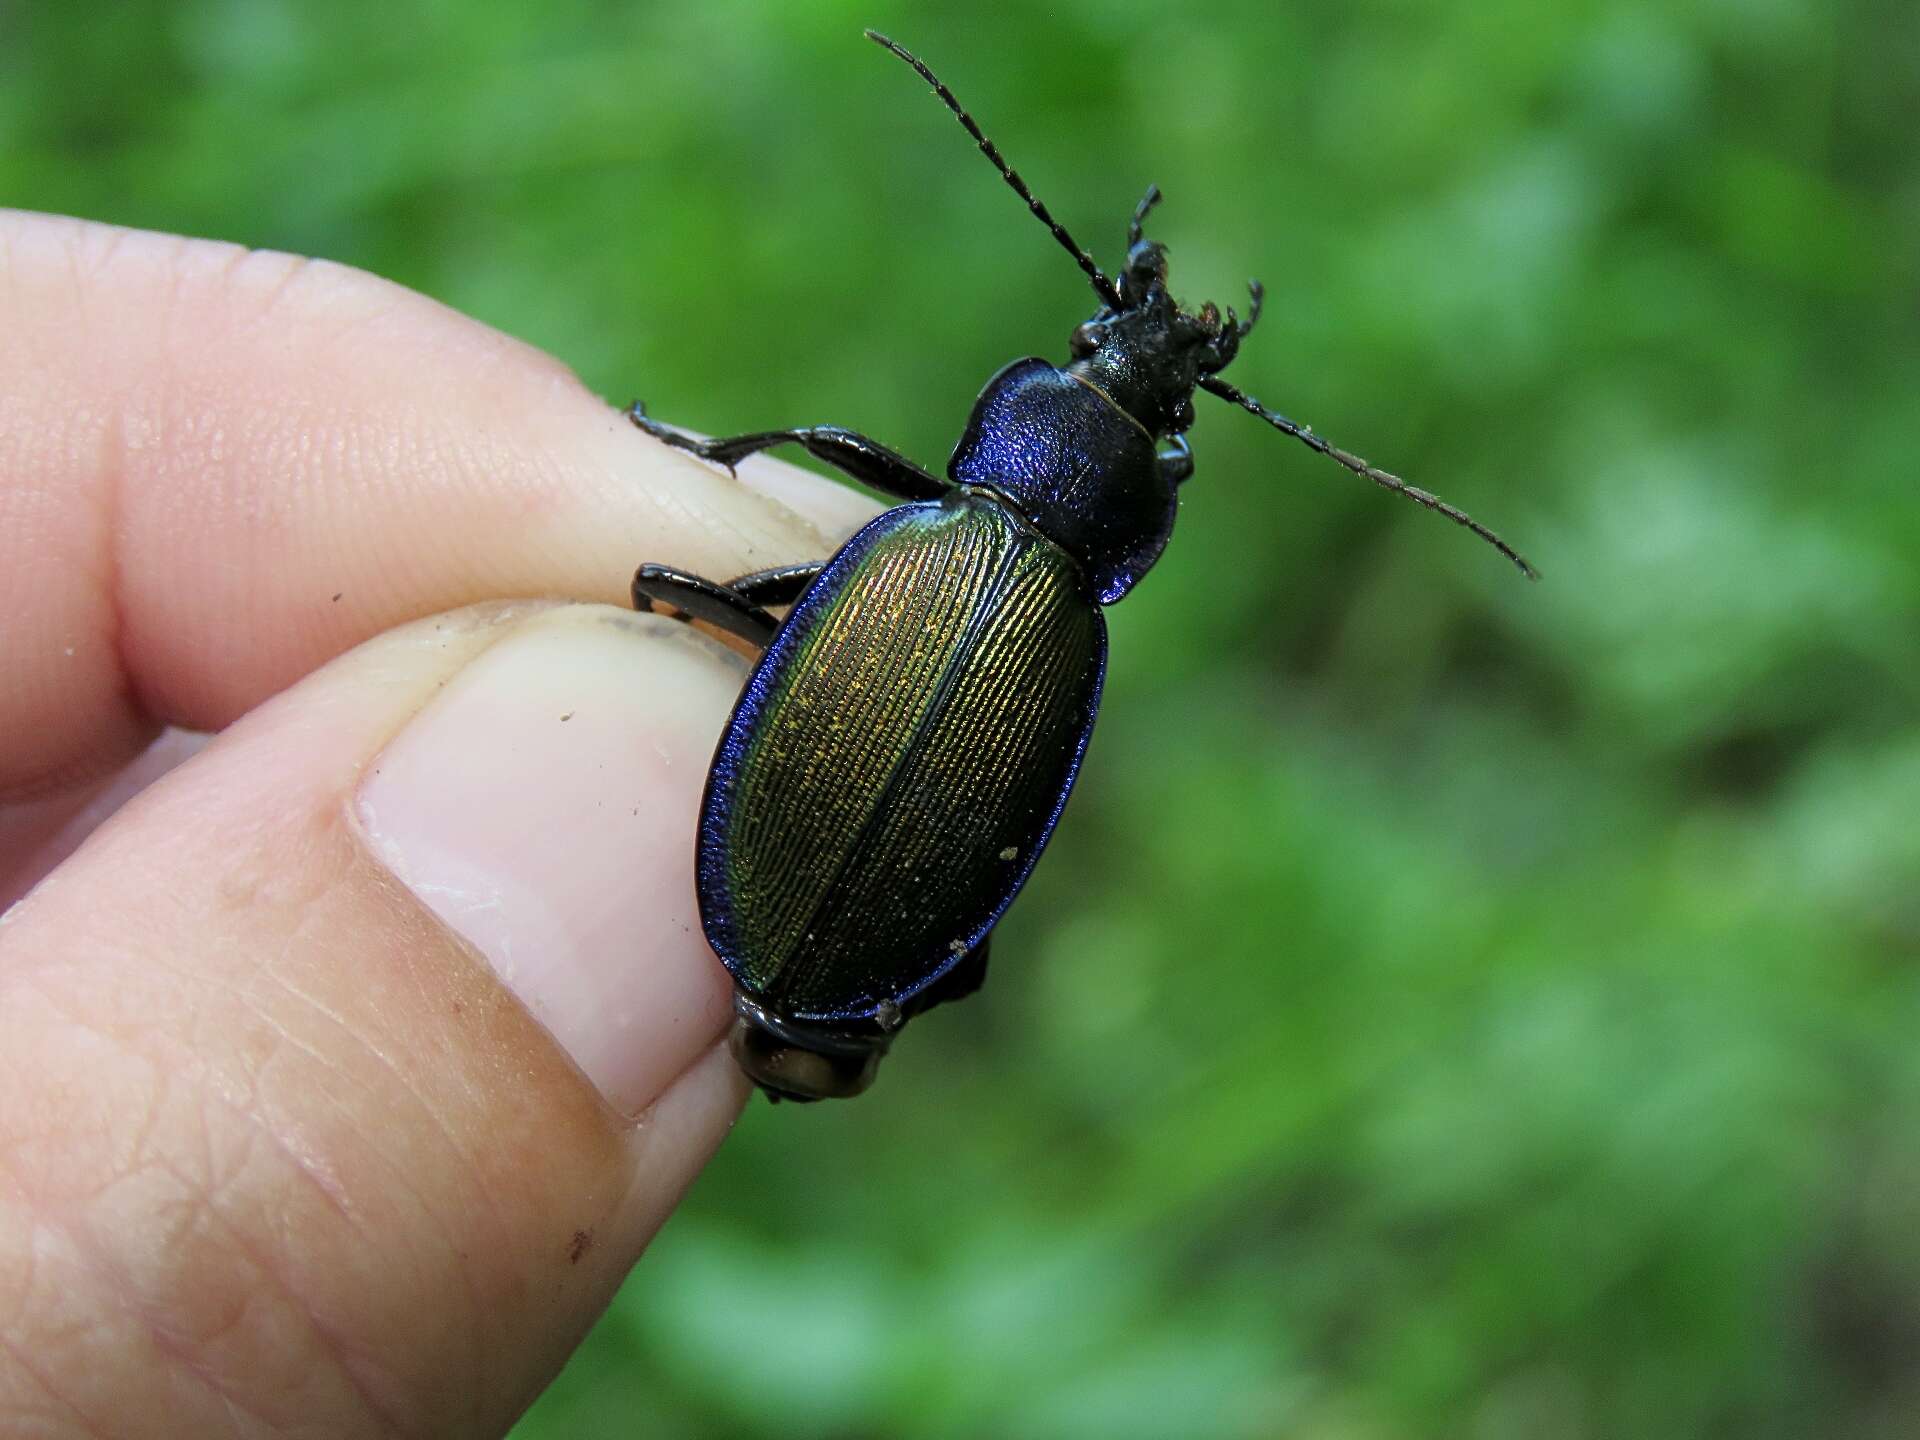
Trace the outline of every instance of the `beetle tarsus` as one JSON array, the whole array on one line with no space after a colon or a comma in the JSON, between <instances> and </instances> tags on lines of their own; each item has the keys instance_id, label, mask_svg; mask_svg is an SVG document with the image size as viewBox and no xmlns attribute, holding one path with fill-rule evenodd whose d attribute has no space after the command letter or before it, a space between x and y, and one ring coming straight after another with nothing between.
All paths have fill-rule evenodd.
<instances>
[{"instance_id":1,"label":"beetle tarsus","mask_svg":"<svg viewBox=\"0 0 1920 1440\"><path fill-rule=\"evenodd\" d=\"M713 450L714 442L699 440L671 426L655 420L646 414L643 401L636 399L626 412L631 423L648 435L672 447L694 455L698 458L719 464L726 469L730 477L738 478L734 464Z\"/></svg>"},{"instance_id":2,"label":"beetle tarsus","mask_svg":"<svg viewBox=\"0 0 1920 1440\"><path fill-rule=\"evenodd\" d=\"M1246 338L1253 330L1262 312L1264 297L1264 285L1257 279L1249 279L1250 309L1246 318L1237 325L1237 332L1241 339Z\"/></svg>"},{"instance_id":3,"label":"beetle tarsus","mask_svg":"<svg viewBox=\"0 0 1920 1440\"><path fill-rule=\"evenodd\" d=\"M1177 486L1190 478L1194 471L1195 464L1190 445L1184 435L1176 433L1167 437L1165 448L1158 452L1158 460L1163 478L1169 484Z\"/></svg>"},{"instance_id":4,"label":"beetle tarsus","mask_svg":"<svg viewBox=\"0 0 1920 1440\"><path fill-rule=\"evenodd\" d=\"M1136 205L1128 229L1128 249L1140 243L1143 238L1144 225L1150 211L1164 198L1157 184L1149 184L1148 188L1140 202Z\"/></svg>"}]
</instances>

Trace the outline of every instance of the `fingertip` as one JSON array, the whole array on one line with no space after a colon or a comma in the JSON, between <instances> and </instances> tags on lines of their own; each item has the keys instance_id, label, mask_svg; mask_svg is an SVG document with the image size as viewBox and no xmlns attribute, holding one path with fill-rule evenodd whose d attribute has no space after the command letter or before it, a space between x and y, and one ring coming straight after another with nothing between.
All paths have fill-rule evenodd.
<instances>
[{"instance_id":1,"label":"fingertip","mask_svg":"<svg viewBox=\"0 0 1920 1440\"><path fill-rule=\"evenodd\" d=\"M0 598L9 616L8 685L0 688L0 732L19 740L0 754L0 797L77 785L128 761L164 722L213 731L354 644L409 620L490 599L551 596L621 602L638 563L665 560L720 579L767 566L823 559L872 507L849 491L771 460L751 465L744 483L648 441L553 358L389 281L328 262L18 212L0 212L0 274L10 301L0 336L0 385L11 404L0 442Z\"/></svg>"},{"instance_id":2,"label":"fingertip","mask_svg":"<svg viewBox=\"0 0 1920 1440\"><path fill-rule=\"evenodd\" d=\"M519 625L451 679L373 760L353 799L356 824L383 865L484 958L613 1106L628 1114L640 1112L728 1024L731 987L706 943L694 898L693 831L709 757L743 679L744 664L730 652L676 621L603 607L554 608Z\"/></svg>"},{"instance_id":3,"label":"fingertip","mask_svg":"<svg viewBox=\"0 0 1920 1440\"><path fill-rule=\"evenodd\" d=\"M11 1165L30 1154L35 1213L59 1215L100 1281L39 1297L10 1334L109 1333L129 1313L175 1340L166 1356L133 1342L100 1352L45 1346L49 1374L92 1379L160 1405L183 1365L252 1412L346 1432L370 1393L397 1427L432 1433L501 1428L558 1368L729 1128L747 1090L722 1046L731 982L699 938L690 866L700 778L740 670L725 650L668 621L590 606L505 605L419 623L364 646L255 712L115 816L0 927L1 1146ZM391 865L354 817L356 788L393 763L416 724L449 745L443 701L483 727L488 704L516 687L461 676L487 663L519 687L522 716L497 716L491 753L467 741L467 762L415 782L439 804L437 843L451 846L492 805L561 863L598 872L551 891L515 843L476 842L465 857L491 904L526 909L504 932L526 945L562 943L593 954L601 1009L627 1011L638 1064L609 1048L589 1069L564 1032L503 981L495 957L446 921L431 892L438 880ZM620 689L645 696L652 673L673 693L696 688L682 736L621 709ZM572 907L597 896L612 908L584 925Z\"/></svg>"},{"instance_id":4,"label":"fingertip","mask_svg":"<svg viewBox=\"0 0 1920 1440\"><path fill-rule=\"evenodd\" d=\"M635 1187L625 1220L639 1243L634 1254L658 1231L735 1124L752 1095L752 1088L722 1040L713 1044L669 1084L631 1132L629 1144L634 1173L652 1181Z\"/></svg>"},{"instance_id":5,"label":"fingertip","mask_svg":"<svg viewBox=\"0 0 1920 1440\"><path fill-rule=\"evenodd\" d=\"M739 483L768 503L794 513L820 536L823 548L811 558L825 559L884 506L845 482L834 480L762 454L748 458L738 468Z\"/></svg>"}]
</instances>

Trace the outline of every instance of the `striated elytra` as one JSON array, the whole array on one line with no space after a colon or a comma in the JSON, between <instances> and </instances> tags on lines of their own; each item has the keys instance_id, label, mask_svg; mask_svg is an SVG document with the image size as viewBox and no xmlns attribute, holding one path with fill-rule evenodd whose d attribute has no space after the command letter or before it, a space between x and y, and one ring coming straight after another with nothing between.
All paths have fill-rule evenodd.
<instances>
[{"instance_id":1,"label":"striated elytra","mask_svg":"<svg viewBox=\"0 0 1920 1440\"><path fill-rule=\"evenodd\" d=\"M932 70L903 47L867 31L929 82L1001 174L1087 274L1101 306L1071 337L1069 365L1022 358L988 381L942 478L859 433L823 426L698 441L631 408L633 423L660 440L730 468L748 454L786 443L905 503L870 522L829 560L743 575L723 585L663 565L643 564L633 581L634 604L726 630L763 651L720 741L703 799L695 863L706 936L736 983L732 1054L770 1097L809 1100L858 1094L908 1017L976 990L984 978L990 932L1032 870L1063 809L1093 728L1107 651L1103 606L1124 597L1164 550L1193 461L1185 438L1196 388L1240 406L1356 473L1469 527L1532 576L1526 560L1463 512L1332 445L1218 378L1259 316L1259 284L1245 321L1210 304L1184 312L1167 292L1165 249L1142 234L1157 188L1134 210L1125 269L1110 279L1030 191Z\"/></svg>"}]
</instances>

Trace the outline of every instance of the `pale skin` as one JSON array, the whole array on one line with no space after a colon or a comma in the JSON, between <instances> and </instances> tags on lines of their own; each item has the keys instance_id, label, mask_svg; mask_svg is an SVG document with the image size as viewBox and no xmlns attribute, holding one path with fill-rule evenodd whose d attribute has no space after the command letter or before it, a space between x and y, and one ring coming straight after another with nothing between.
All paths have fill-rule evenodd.
<instances>
[{"instance_id":1,"label":"pale skin","mask_svg":"<svg viewBox=\"0 0 1920 1440\"><path fill-rule=\"evenodd\" d=\"M552 1378L732 1123L747 1090L721 1045L731 990L694 921L690 858L699 776L743 672L740 658L664 620L566 602L621 604L636 563L656 559L716 577L825 556L874 507L833 482L757 458L734 479L642 436L553 359L403 289L342 266L47 217L0 211L0 906L0 1190L0 1433L498 1436ZM167 726L217 734L203 750L175 740L148 750Z\"/></svg>"}]
</instances>

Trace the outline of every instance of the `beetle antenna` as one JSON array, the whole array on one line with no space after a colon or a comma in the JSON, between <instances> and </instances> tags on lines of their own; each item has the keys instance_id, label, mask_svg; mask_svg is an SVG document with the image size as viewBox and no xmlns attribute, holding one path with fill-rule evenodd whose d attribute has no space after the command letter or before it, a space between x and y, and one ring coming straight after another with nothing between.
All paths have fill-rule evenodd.
<instances>
[{"instance_id":1,"label":"beetle antenna","mask_svg":"<svg viewBox=\"0 0 1920 1440\"><path fill-rule=\"evenodd\" d=\"M1048 227L1055 238L1075 259L1103 300L1116 311L1125 308L1118 291L1087 251L1080 246L1028 187L949 89L921 59L891 39L870 28L864 32L868 38L905 61L929 84L977 143L979 148L1039 220Z\"/></svg>"},{"instance_id":2,"label":"beetle antenna","mask_svg":"<svg viewBox=\"0 0 1920 1440\"><path fill-rule=\"evenodd\" d=\"M1458 508L1333 445L1311 430L1261 405L1256 399L1212 375L1199 380L1199 387L1254 414L1282 432L1297 439L1361 477L1443 515L1480 537L1513 562L1528 579L1539 579L1538 571L1503 539Z\"/></svg>"}]
</instances>

